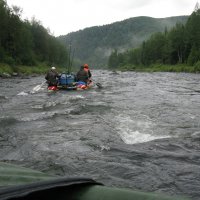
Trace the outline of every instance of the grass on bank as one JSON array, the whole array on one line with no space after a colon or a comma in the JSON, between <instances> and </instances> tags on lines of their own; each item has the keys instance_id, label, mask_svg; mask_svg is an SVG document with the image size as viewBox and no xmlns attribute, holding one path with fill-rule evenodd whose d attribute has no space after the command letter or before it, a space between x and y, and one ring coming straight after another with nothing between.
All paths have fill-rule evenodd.
<instances>
[{"instance_id":1,"label":"grass on bank","mask_svg":"<svg viewBox=\"0 0 200 200\"><path fill-rule=\"evenodd\" d=\"M0 76L4 75L2 74L7 74L12 76L13 74L22 75L28 75L39 74L37 75L41 74L45 74L50 70L50 66L44 65L40 64L42 65L34 66L11 66L7 64L1 63L0 64ZM66 71L66 68L60 67L56 67L58 72L62 72Z\"/></svg>"},{"instance_id":2,"label":"grass on bank","mask_svg":"<svg viewBox=\"0 0 200 200\"><path fill-rule=\"evenodd\" d=\"M118 68L114 69L116 70L127 71L147 72L177 72L196 73L200 73L200 61L199 61L193 66L189 66L184 64L174 65L167 65L157 64L146 67L142 66L138 67L139 66L134 66L128 65L130 66L125 66ZM12 76L13 74L22 75L27 75L42 74L46 74L49 70L50 68L51 67L44 64L41 64L37 66L11 66L7 64L0 63L0 76L4 75L2 74L7 74ZM59 73L68 71L67 70L65 66L65 68L56 66L57 70ZM76 72L79 69L75 69Z\"/></svg>"},{"instance_id":3,"label":"grass on bank","mask_svg":"<svg viewBox=\"0 0 200 200\"><path fill-rule=\"evenodd\" d=\"M170 65L155 64L147 67L143 66L125 66L119 68L119 70L125 71L129 71L146 72L178 72L195 73L199 73L200 71L200 61L193 66L185 65L187 64Z\"/></svg>"}]
</instances>

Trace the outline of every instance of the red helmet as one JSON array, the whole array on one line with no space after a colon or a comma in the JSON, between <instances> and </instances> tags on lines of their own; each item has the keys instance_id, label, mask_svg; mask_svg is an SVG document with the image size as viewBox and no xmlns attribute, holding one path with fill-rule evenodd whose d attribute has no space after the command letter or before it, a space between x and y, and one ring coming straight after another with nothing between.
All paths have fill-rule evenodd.
<instances>
[{"instance_id":1,"label":"red helmet","mask_svg":"<svg viewBox=\"0 0 200 200\"><path fill-rule=\"evenodd\" d=\"M88 68L87 69L89 68L88 64L84 64L84 68Z\"/></svg>"}]
</instances>

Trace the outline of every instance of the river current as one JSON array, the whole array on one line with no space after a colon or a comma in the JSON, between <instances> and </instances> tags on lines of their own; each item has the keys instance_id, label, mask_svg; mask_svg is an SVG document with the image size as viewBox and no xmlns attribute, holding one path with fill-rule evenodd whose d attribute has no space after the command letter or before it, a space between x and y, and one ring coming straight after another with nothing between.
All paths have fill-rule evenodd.
<instances>
[{"instance_id":1,"label":"river current","mask_svg":"<svg viewBox=\"0 0 200 200\"><path fill-rule=\"evenodd\" d=\"M61 176L83 176L90 177L106 185L133 189L148 192L152 192L189 197L193 199L200 199L200 75L183 73L146 73L99 71L93 70L93 78L95 83L101 83L103 88L96 87L85 91L59 91L51 93L47 91L43 76L26 78L14 78L0 79L0 161L7 162Z\"/></svg>"}]
</instances>

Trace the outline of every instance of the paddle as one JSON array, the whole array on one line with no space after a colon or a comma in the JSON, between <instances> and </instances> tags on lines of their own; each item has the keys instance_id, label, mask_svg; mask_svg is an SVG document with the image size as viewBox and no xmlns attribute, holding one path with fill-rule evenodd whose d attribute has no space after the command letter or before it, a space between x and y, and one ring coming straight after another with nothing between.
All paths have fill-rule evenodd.
<instances>
[{"instance_id":1,"label":"paddle","mask_svg":"<svg viewBox=\"0 0 200 200\"><path fill-rule=\"evenodd\" d=\"M99 89L102 89L103 88L102 84L98 82L96 84L95 82L97 82L93 79L92 78L92 83L93 81Z\"/></svg>"},{"instance_id":2,"label":"paddle","mask_svg":"<svg viewBox=\"0 0 200 200\"><path fill-rule=\"evenodd\" d=\"M102 83L96 83L96 86L100 89L102 89L104 87L100 84Z\"/></svg>"},{"instance_id":3,"label":"paddle","mask_svg":"<svg viewBox=\"0 0 200 200\"><path fill-rule=\"evenodd\" d=\"M34 93L40 91L38 90L42 90L41 89L46 82L45 80L44 82L43 82L39 85L35 86L30 93Z\"/></svg>"}]
</instances>

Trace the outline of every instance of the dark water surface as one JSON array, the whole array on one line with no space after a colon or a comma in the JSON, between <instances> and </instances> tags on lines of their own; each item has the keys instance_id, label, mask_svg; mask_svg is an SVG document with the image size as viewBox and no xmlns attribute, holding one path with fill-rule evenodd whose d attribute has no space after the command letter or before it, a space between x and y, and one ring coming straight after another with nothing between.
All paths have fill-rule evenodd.
<instances>
[{"instance_id":1,"label":"dark water surface","mask_svg":"<svg viewBox=\"0 0 200 200\"><path fill-rule=\"evenodd\" d=\"M180 195L200 200L200 75L196 74L156 73L148 73L120 72L116 73L105 71L93 71L94 79L104 85L103 89L94 88L87 91L59 91L55 93L48 93L45 84L41 85L45 77L36 77L24 79L19 78L9 79L0 79L0 160L61 176L88 176L109 186L115 186L129 188L136 190L159 192L172 195Z\"/></svg>"}]
</instances>

